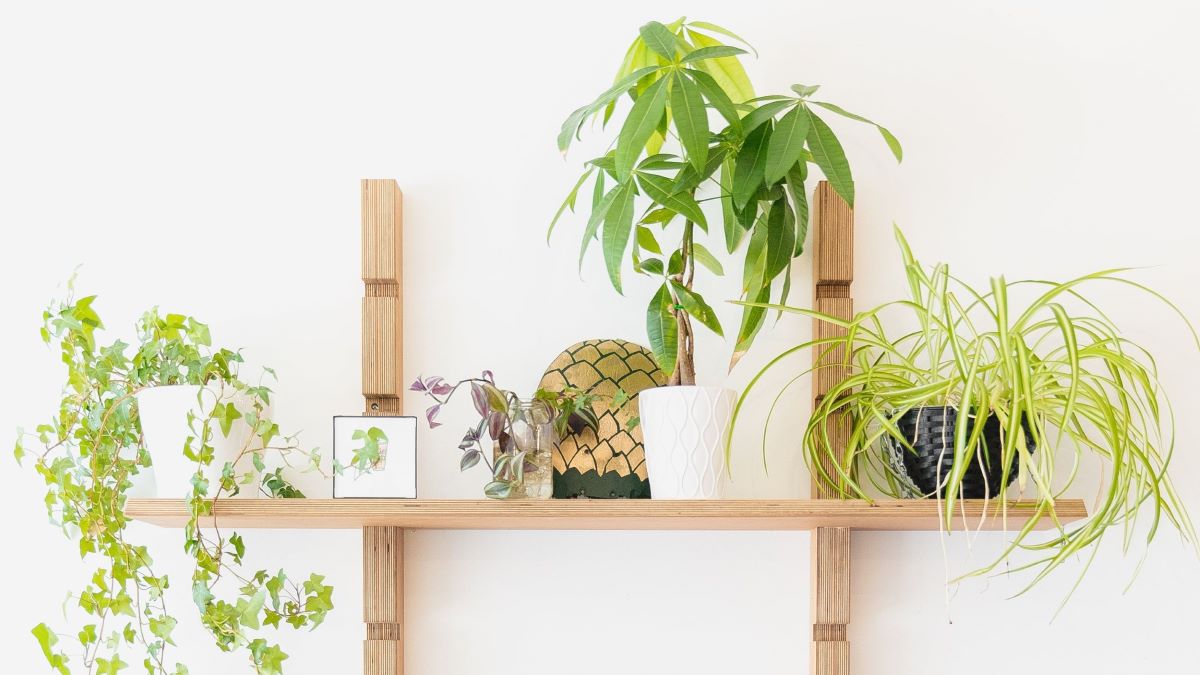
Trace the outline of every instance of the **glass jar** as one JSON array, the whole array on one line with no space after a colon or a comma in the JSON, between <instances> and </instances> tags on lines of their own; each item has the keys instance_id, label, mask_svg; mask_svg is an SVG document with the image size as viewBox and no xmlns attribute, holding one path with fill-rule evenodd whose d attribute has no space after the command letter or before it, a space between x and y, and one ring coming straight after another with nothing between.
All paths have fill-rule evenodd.
<instances>
[{"instance_id":1,"label":"glass jar","mask_svg":"<svg viewBox=\"0 0 1200 675\"><path fill-rule=\"evenodd\" d=\"M548 499L553 496L553 479L552 454L557 438L553 423L553 412L549 405L539 400L521 400L511 413L511 432L512 446L508 450L523 453L524 465L520 480L516 482L509 498Z\"/></svg>"}]
</instances>

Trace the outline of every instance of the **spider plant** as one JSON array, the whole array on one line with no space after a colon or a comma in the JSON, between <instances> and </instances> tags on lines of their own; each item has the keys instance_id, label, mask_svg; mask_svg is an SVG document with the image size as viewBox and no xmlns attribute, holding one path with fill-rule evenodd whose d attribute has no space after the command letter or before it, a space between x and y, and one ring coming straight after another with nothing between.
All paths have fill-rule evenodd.
<instances>
[{"instance_id":1,"label":"spider plant","mask_svg":"<svg viewBox=\"0 0 1200 675\"><path fill-rule=\"evenodd\" d=\"M1084 575L1102 537L1118 525L1127 552L1140 532L1148 546L1165 520L1195 546L1194 528L1166 473L1174 447L1174 415L1158 380L1158 366L1149 351L1131 340L1085 291L1100 284L1123 285L1178 314L1200 348L1195 329L1174 304L1152 289L1127 278L1125 269L1104 270L1065 281L991 279L988 288L974 288L952 274L944 263L928 269L918 263L899 229L895 230L910 296L858 313L848 321L805 309L775 305L766 306L823 320L842 328L842 334L806 342L783 352L754 377L735 407L733 425L762 377L796 352L816 349L818 368L839 368L845 377L817 404L804 434L804 457L816 480L844 498L870 499L871 494L905 497L912 490L893 452L914 453L912 438L897 425L908 412L938 405L958 412L952 424L952 455L932 495L941 501L943 524L948 530L962 498L963 478L986 452L998 454L1000 479L986 496L1029 499L1028 519L1016 529L998 559L966 576L988 574L1020 548L1035 554L1018 568L1032 573L1025 592L1070 558L1087 551ZM1104 467L1097 503L1087 520L1067 526L1058 521L1054 504L1078 482L1080 465L1091 457ZM1047 541L1035 541L1029 537L1037 520L1050 517L1057 527ZM999 428L999 447L985 447L985 427ZM1008 519L1008 501L1002 498L990 511ZM840 423L843 433L830 433ZM809 367L793 383L814 370Z\"/></svg>"}]
</instances>

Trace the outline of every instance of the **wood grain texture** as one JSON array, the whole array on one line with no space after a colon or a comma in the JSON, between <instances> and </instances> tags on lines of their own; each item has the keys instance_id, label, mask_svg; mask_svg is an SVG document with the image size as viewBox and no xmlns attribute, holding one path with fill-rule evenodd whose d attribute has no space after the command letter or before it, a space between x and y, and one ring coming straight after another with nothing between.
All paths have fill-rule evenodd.
<instances>
[{"instance_id":1,"label":"wood grain texture","mask_svg":"<svg viewBox=\"0 0 1200 675\"><path fill-rule=\"evenodd\" d=\"M853 278L853 212L827 181L820 181L814 193L813 202L816 206L814 218L814 308L819 312L842 319L853 318L853 304L850 288ZM848 368L841 365L845 358L844 348L829 349L818 346L814 349L813 394L817 402L848 375ZM821 457L821 466L813 471L812 494L813 498L831 498L837 496L838 491L816 480L815 476L821 473L831 476L838 476L837 467L832 457ZM825 426L835 448L849 439L850 422L847 418L831 417ZM828 338L843 334L845 330L833 324L813 319L813 339ZM838 480L836 485L843 486L845 481Z\"/></svg>"},{"instance_id":2,"label":"wood grain texture","mask_svg":"<svg viewBox=\"0 0 1200 675\"><path fill-rule=\"evenodd\" d=\"M811 593L811 616L813 632L811 650L812 658L811 675L849 675L849 644L847 640L850 609L851 530L847 528L818 527L812 534Z\"/></svg>"},{"instance_id":3,"label":"wood grain texture","mask_svg":"<svg viewBox=\"0 0 1200 675\"><path fill-rule=\"evenodd\" d=\"M403 259L402 194L396 181L389 179L363 179L361 184L362 236L362 276L364 283L362 346L362 391L366 400L366 415L402 414L401 398L404 390L403 373L403 310L402 277Z\"/></svg>"},{"instance_id":4,"label":"wood grain texture","mask_svg":"<svg viewBox=\"0 0 1200 675\"><path fill-rule=\"evenodd\" d=\"M403 675L403 653L404 581L403 566L404 530L399 527L371 527L363 527L363 608L368 638L364 642L364 674L369 675Z\"/></svg>"},{"instance_id":5,"label":"wood grain texture","mask_svg":"<svg viewBox=\"0 0 1200 675\"><path fill-rule=\"evenodd\" d=\"M310 529L380 526L431 529L623 530L809 530L819 527L847 527L860 530L939 531L939 512L936 500L903 500L870 502L855 500L508 500L344 499L221 500L213 507L223 527ZM128 499L125 512L133 519L169 527L183 527L189 516L185 499ZM992 500L982 530L1016 530L1031 512L1028 502L1009 502L1006 524L1000 516L1002 504ZM967 520L956 513L954 531L978 527L984 506L980 500L961 501ZM1065 523L1085 518L1087 514L1082 500L1058 500L1057 517ZM1042 518L1037 529L1051 529L1051 520Z\"/></svg>"}]
</instances>

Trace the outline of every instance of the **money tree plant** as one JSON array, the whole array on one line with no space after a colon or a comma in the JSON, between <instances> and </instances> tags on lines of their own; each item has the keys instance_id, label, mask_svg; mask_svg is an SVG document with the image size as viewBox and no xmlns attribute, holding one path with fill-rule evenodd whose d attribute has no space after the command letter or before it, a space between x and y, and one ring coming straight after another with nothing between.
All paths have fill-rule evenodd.
<instances>
[{"instance_id":1,"label":"money tree plant","mask_svg":"<svg viewBox=\"0 0 1200 675\"><path fill-rule=\"evenodd\" d=\"M661 281L646 310L648 339L661 369L670 374L668 384L695 384L693 319L720 336L725 332L709 302L693 288L698 264L717 276L725 273L715 254L702 243L718 225L710 221L702 203L717 202L726 252L742 251L742 301L785 303L791 287L791 261L802 254L810 217L805 185L813 163L848 204L854 205L854 181L842 145L822 115L830 113L875 126L898 162L902 159L901 143L887 129L834 104L815 99L819 86L793 85L789 94L756 96L740 60L747 50L721 41L726 38L749 47L740 37L719 25L682 19L671 23L647 22L628 50L613 85L589 103L569 114L557 139L564 154L589 120L620 129L605 155L591 159L551 222L550 232L566 210L574 211L580 190L591 180L591 203L579 253L580 264L593 240L599 240L611 284L622 293L622 268L628 256L634 271ZM744 307L730 367L745 353L762 326L767 312L758 304ZM622 114L617 103L625 96L633 102Z\"/></svg>"},{"instance_id":2,"label":"money tree plant","mask_svg":"<svg viewBox=\"0 0 1200 675\"><path fill-rule=\"evenodd\" d=\"M239 376L241 353L212 346L208 327L194 318L151 310L140 318L135 345L119 340L100 345L97 330L103 327L90 296L76 301L69 296L43 312L42 340L57 347L68 373L61 401L51 418L30 434L19 431L14 453L18 462L28 457L48 488L44 501L51 521L77 544L82 559L94 567L87 583L69 597L68 608L83 615L78 629L61 633L42 623L32 630L52 670L59 673L118 673L131 665L125 659L136 651L139 669L151 674L187 674L187 666L169 659L178 608L168 609L164 591L174 582L155 565L148 547L129 539L126 497L136 475L152 466L143 439L135 395L144 388L174 384L221 386L246 394L241 403L214 404L203 415L188 414L191 436L179 451L196 465L188 501L190 517L184 531L184 547L195 562L189 585L196 612L222 651L244 650L253 673L280 674L286 653L259 633L266 626L317 627L332 608L332 589L319 574L297 579L280 572L242 570L247 545L238 533L221 530L214 519L213 503L248 486L233 468L247 453L264 476L256 488L273 497L304 496L276 470L267 472L263 455L302 460L311 468L319 467L319 453L300 450L295 436L285 437L265 412L272 391L260 382L248 383ZM213 463L215 433L228 434L232 423L241 418L254 430L238 457L222 466L219 479L211 485L204 469Z\"/></svg>"}]
</instances>

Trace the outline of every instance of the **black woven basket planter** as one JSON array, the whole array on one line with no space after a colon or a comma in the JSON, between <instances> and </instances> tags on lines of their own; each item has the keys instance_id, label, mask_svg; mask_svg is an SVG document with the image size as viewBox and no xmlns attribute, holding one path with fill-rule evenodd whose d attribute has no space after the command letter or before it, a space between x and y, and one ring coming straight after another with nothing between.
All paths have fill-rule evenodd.
<instances>
[{"instance_id":1,"label":"black woven basket planter","mask_svg":"<svg viewBox=\"0 0 1200 675\"><path fill-rule=\"evenodd\" d=\"M958 411L952 407L925 407L909 410L897 420L898 429L911 444L915 452L902 447L896 448L906 473L921 494L931 496L940 491L944 497L944 488L939 491L939 483L947 481L953 465L955 429ZM999 419L993 416L986 421L981 445L963 477L961 497L973 499L998 496L1017 475L1019 457L1014 452L1006 485L1000 486L1002 471L1001 463L1002 447ZM1028 450L1032 453L1035 448L1027 425L1024 425Z\"/></svg>"}]
</instances>

